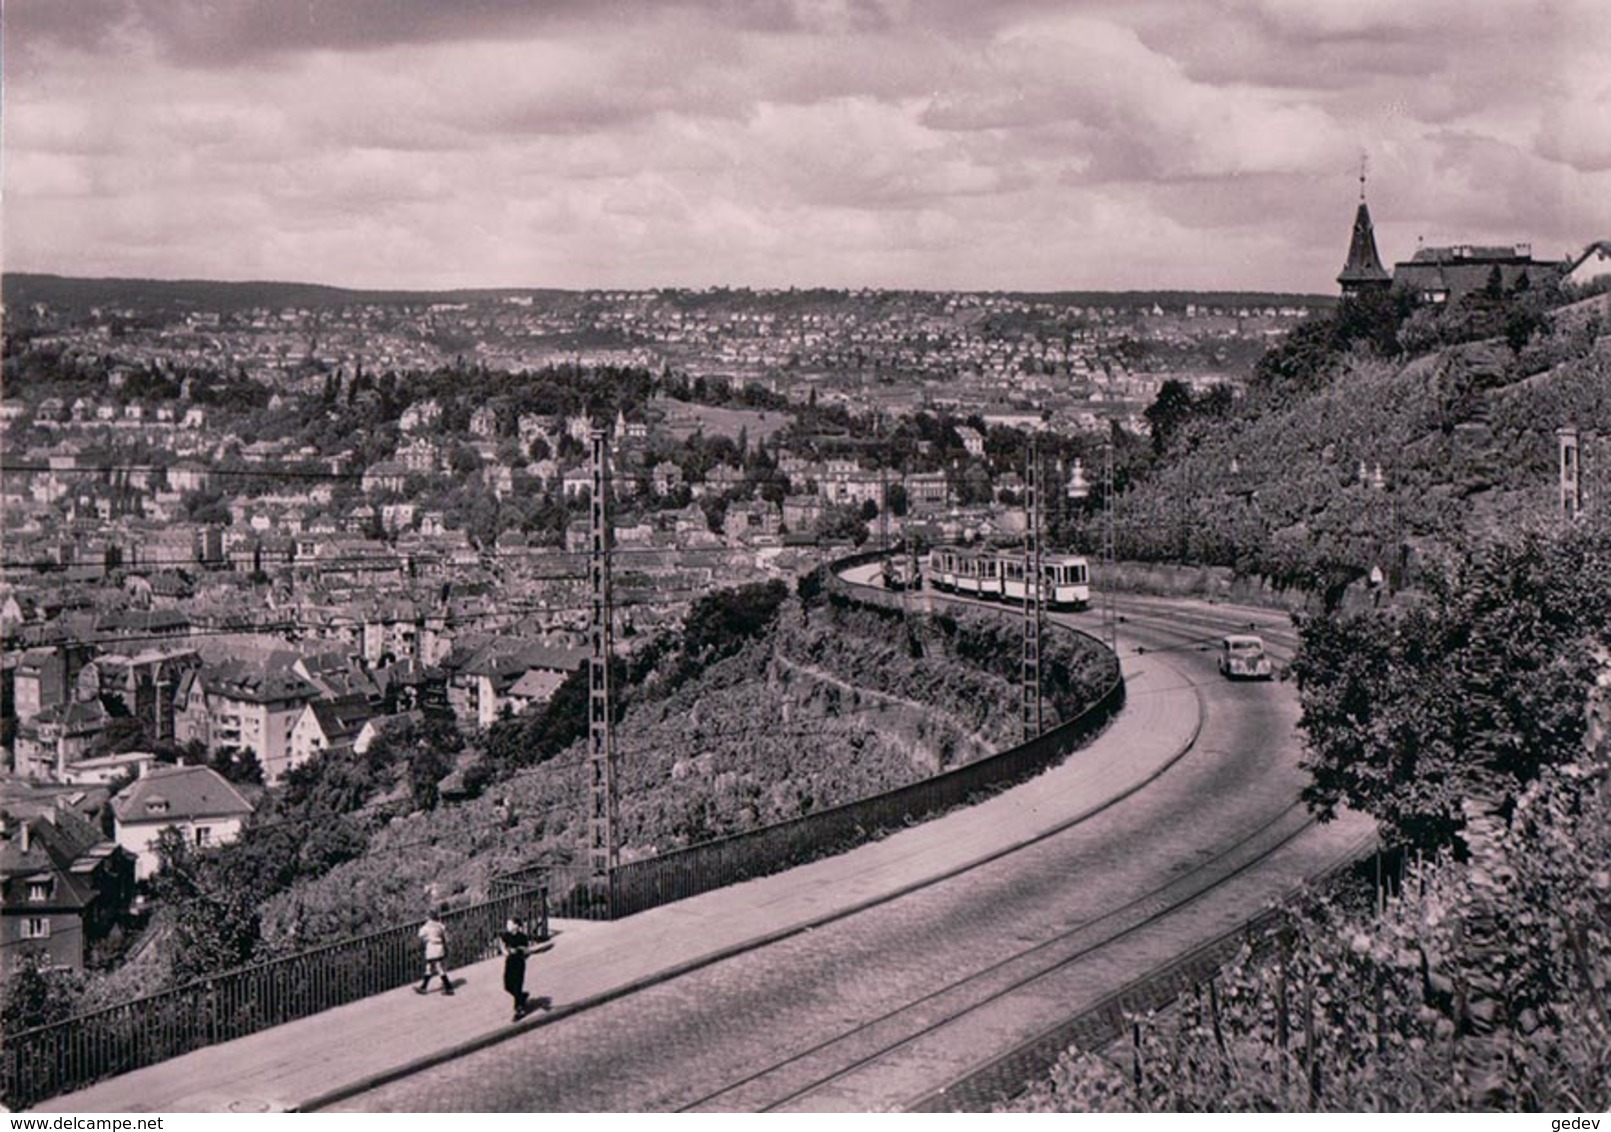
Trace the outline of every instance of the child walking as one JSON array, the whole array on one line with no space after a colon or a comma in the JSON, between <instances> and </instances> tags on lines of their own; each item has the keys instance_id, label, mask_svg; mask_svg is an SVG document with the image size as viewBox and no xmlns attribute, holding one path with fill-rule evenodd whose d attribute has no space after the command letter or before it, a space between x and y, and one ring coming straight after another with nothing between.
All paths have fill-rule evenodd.
<instances>
[{"instance_id":1,"label":"child walking","mask_svg":"<svg viewBox=\"0 0 1611 1132\"><path fill-rule=\"evenodd\" d=\"M418 994L427 994L431 978L441 976L444 996L452 996L454 992L446 966L446 951L447 929L440 919L441 909L433 908L428 918L419 930L418 934L424 945L425 970L421 983L415 989Z\"/></svg>"}]
</instances>

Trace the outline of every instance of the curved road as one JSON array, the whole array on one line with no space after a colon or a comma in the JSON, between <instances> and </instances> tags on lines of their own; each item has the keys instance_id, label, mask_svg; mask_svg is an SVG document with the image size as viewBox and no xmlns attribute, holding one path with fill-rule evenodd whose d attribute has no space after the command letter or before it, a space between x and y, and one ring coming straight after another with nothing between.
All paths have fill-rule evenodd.
<instances>
[{"instance_id":1,"label":"curved road","mask_svg":"<svg viewBox=\"0 0 1611 1132\"><path fill-rule=\"evenodd\" d=\"M786 938L349 1099L338 1108L365 1111L452 1109L489 1111L868 1110L905 1107L1197 944L1237 925L1308 877L1358 851L1370 828L1356 817L1317 827L1299 807L1295 695L1287 683L1229 685L1218 676L1209 644L1215 636L1256 624L1280 660L1291 654L1292 634L1282 614L1189 602L1133 599L1121 602L1120 650L1127 666L1162 666L1180 687L1191 687L1203 714L1191 749L1150 785L1079 824L948 879L841 919L824 929ZM1057 616L1091 632L1099 630L1096 613Z\"/></svg>"}]
</instances>

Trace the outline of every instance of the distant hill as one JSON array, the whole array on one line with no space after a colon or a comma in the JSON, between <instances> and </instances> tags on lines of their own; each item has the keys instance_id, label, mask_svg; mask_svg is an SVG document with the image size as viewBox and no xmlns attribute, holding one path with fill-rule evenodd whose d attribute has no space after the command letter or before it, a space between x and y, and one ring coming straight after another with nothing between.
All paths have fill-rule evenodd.
<instances>
[{"instance_id":1,"label":"distant hill","mask_svg":"<svg viewBox=\"0 0 1611 1132\"><path fill-rule=\"evenodd\" d=\"M306 283L270 281L236 282L123 278L81 278L49 274L13 273L0 277L0 292L7 307L24 307L38 302L86 314L92 308L126 308L145 313L203 310L223 313L256 307L320 309L357 304L409 305L490 302L522 297L551 301L571 300L586 292L548 288L490 288L422 291L398 290L357 290ZM1181 311L1189 303L1220 307L1287 306L1327 309L1336 304L1331 296L1239 291L1158 291L1080 291L1044 293L975 291L965 292L1025 302L1085 306L1152 307ZM854 301L867 293L855 290L812 288L762 292L748 288L671 289L665 293L702 305L725 302L745 306L785 307L801 303L817 305ZM954 293L890 290L871 292L887 300Z\"/></svg>"},{"instance_id":2,"label":"distant hill","mask_svg":"<svg viewBox=\"0 0 1611 1132\"><path fill-rule=\"evenodd\" d=\"M1206 291L1147 290L1110 292L1098 291L1078 291L1039 293L1029 292L1003 292L1002 297L1028 302L1049 302L1080 306L1107 305L1134 307L1155 305L1167 311L1182 310L1188 304L1237 308L1246 307L1292 306L1317 310L1329 310L1337 305L1338 299L1333 295L1252 291Z\"/></svg>"},{"instance_id":3,"label":"distant hill","mask_svg":"<svg viewBox=\"0 0 1611 1132\"><path fill-rule=\"evenodd\" d=\"M239 282L113 278L81 278L44 274L16 273L0 277L0 294L9 308L41 302L85 312L92 307L131 308L144 312L184 310L232 311L257 307L278 308L297 307L314 309L359 304L418 304L486 301L518 296L563 296L566 292L540 289L476 289L437 291L355 290L305 283L265 281Z\"/></svg>"}]
</instances>

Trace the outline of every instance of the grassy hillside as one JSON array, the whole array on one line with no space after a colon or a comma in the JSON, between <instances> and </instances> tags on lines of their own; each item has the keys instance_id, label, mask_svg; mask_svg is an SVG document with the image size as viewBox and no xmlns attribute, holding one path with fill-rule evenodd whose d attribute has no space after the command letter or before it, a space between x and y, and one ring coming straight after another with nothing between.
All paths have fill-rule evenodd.
<instances>
[{"instance_id":1,"label":"grassy hillside","mask_svg":"<svg viewBox=\"0 0 1611 1132\"><path fill-rule=\"evenodd\" d=\"M1528 793L1508 827L1487 818L1466 865L1444 857L1410 869L1400 895L1379 909L1334 892L1313 895L1292 909L1284 931L1257 952L1247 949L1215 977L1161 1013L1136 1016L1128 1035L1105 1049L1069 1050L1049 1074L1004 1108L1017 1112L1338 1112L1605 1111L1611 1103L1611 1019L1604 996L1611 969L1611 799L1603 786L1586 790L1553 776Z\"/></svg>"},{"instance_id":2,"label":"grassy hillside","mask_svg":"<svg viewBox=\"0 0 1611 1132\"><path fill-rule=\"evenodd\" d=\"M1589 521L1561 534L1508 539L1470 564L1459 582L1421 607L1306 619L1296 671L1310 746L1311 801L1340 800L1378 820L1386 846L1419 846L1417 854L1388 854L1380 903L1363 875L1294 900L1273 932L1167 1011L1134 1016L1114 1048L1073 1050L1013 1108L1040 1111L1605 1111L1611 1094L1611 663L1611 524Z\"/></svg>"},{"instance_id":3,"label":"grassy hillside","mask_svg":"<svg viewBox=\"0 0 1611 1132\"><path fill-rule=\"evenodd\" d=\"M1278 398L1253 396L1223 418L1188 422L1138 485L1118 499L1117 534L1120 557L1229 566L1317 592L1334 591L1381 567L1394 587L1413 584L1426 561L1480 543L1498 532L1553 517L1556 504L1557 428L1568 421L1605 433L1611 426L1611 343L1597 319L1565 320L1517 349L1501 338L1458 344L1403 361L1388 361L1361 351L1342 356L1305 392ZM1611 485L1609 438L1585 443L1585 492L1603 494ZM1097 536L1093 521L1081 535L1088 542Z\"/></svg>"}]
</instances>

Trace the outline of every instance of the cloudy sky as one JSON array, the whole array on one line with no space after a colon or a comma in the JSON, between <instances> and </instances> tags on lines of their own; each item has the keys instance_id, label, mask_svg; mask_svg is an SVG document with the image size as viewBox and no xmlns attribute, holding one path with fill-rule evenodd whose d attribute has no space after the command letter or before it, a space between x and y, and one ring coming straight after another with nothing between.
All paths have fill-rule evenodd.
<instances>
[{"instance_id":1,"label":"cloudy sky","mask_svg":"<svg viewBox=\"0 0 1611 1132\"><path fill-rule=\"evenodd\" d=\"M1408 258L1417 242L1532 242L1538 254L1559 255L1611 232L1611 4L1598 0L530 0L4 0L3 268L68 274L288 280L385 287L802 285L1049 290L1083 288L1246 288L1333 292L1351 228L1361 152L1369 151L1369 198L1384 259Z\"/></svg>"}]
</instances>

